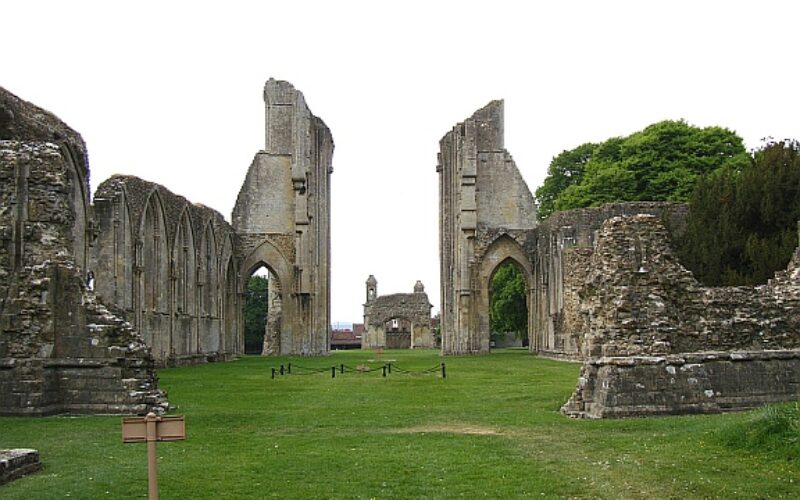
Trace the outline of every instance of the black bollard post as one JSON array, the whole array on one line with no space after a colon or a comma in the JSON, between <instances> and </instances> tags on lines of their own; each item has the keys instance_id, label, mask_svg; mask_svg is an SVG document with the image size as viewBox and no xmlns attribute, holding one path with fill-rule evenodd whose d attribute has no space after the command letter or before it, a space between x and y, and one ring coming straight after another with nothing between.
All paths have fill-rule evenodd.
<instances>
[{"instance_id":1,"label":"black bollard post","mask_svg":"<svg viewBox=\"0 0 800 500\"><path fill-rule=\"evenodd\" d=\"M385 365L383 365L383 377L386 377L387 375L387 366Z\"/></svg>"},{"instance_id":2,"label":"black bollard post","mask_svg":"<svg viewBox=\"0 0 800 500\"><path fill-rule=\"evenodd\" d=\"M274 379L276 374L276 370L273 366L272 371L272 379Z\"/></svg>"},{"instance_id":3,"label":"black bollard post","mask_svg":"<svg viewBox=\"0 0 800 500\"><path fill-rule=\"evenodd\" d=\"M335 378L336 374L336 368L334 365L331 369L332 378Z\"/></svg>"},{"instance_id":4,"label":"black bollard post","mask_svg":"<svg viewBox=\"0 0 800 500\"><path fill-rule=\"evenodd\" d=\"M284 375L285 369L284 365L282 363L280 366L280 374L283 375Z\"/></svg>"},{"instance_id":5,"label":"black bollard post","mask_svg":"<svg viewBox=\"0 0 800 500\"><path fill-rule=\"evenodd\" d=\"M441 363L442 379L446 378L446 372L445 363Z\"/></svg>"},{"instance_id":6,"label":"black bollard post","mask_svg":"<svg viewBox=\"0 0 800 500\"><path fill-rule=\"evenodd\" d=\"M343 374L344 374L344 365L342 364L340 364L340 373Z\"/></svg>"},{"instance_id":7,"label":"black bollard post","mask_svg":"<svg viewBox=\"0 0 800 500\"><path fill-rule=\"evenodd\" d=\"M388 363L388 373L391 374L392 367L391 363Z\"/></svg>"},{"instance_id":8,"label":"black bollard post","mask_svg":"<svg viewBox=\"0 0 800 500\"><path fill-rule=\"evenodd\" d=\"M290 362L288 365L288 374L291 374L292 365Z\"/></svg>"}]
</instances>

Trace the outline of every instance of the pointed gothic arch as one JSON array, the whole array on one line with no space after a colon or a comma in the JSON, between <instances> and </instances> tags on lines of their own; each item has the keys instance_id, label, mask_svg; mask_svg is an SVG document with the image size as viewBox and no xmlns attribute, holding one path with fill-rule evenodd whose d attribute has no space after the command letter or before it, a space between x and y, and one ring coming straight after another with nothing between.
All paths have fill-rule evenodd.
<instances>
[{"instance_id":1,"label":"pointed gothic arch","mask_svg":"<svg viewBox=\"0 0 800 500\"><path fill-rule=\"evenodd\" d=\"M196 294L197 282L196 245L192 219L188 204L183 207L178 220L172 250L172 270L171 274L172 286L171 290L173 318L172 339L172 353L177 356L188 355L197 351L196 333L197 327L197 307Z\"/></svg>"},{"instance_id":2,"label":"pointed gothic arch","mask_svg":"<svg viewBox=\"0 0 800 500\"><path fill-rule=\"evenodd\" d=\"M489 246L480 260L474 281L476 288L472 307L473 323L476 327L476 340L483 351L488 350L490 345L491 327L490 317L491 295L490 291L492 278L500 267L509 262L515 264L521 272L526 284L526 299L528 319L528 335L529 345L532 345L532 325L531 314L533 275L533 268L522 247L518 242L508 235L504 234L495 239Z\"/></svg>"},{"instance_id":3,"label":"pointed gothic arch","mask_svg":"<svg viewBox=\"0 0 800 500\"><path fill-rule=\"evenodd\" d=\"M149 194L143 210L139 227L136 249L136 278L138 292L135 299L137 326L142 333L157 362L165 360L171 351L169 329L169 256L165 216L162 202L157 190L153 189Z\"/></svg>"},{"instance_id":4,"label":"pointed gothic arch","mask_svg":"<svg viewBox=\"0 0 800 500\"><path fill-rule=\"evenodd\" d=\"M291 354L295 342L293 326L293 322L284 320L284 318L294 318L296 307L294 294L291 293L294 280L294 267L278 247L267 239L258 246L245 258L241 268L241 276L249 278L260 267L266 268L270 273L268 298L269 302L268 316L263 354ZM242 279L240 285L240 291L244 295L247 285L247 279Z\"/></svg>"},{"instance_id":5,"label":"pointed gothic arch","mask_svg":"<svg viewBox=\"0 0 800 500\"><path fill-rule=\"evenodd\" d=\"M198 248L198 274L199 320L198 348L200 353L217 353L220 349L220 332L221 328L220 321L219 298L219 265L217 241L213 225L209 219L202 232L201 244Z\"/></svg>"}]
</instances>

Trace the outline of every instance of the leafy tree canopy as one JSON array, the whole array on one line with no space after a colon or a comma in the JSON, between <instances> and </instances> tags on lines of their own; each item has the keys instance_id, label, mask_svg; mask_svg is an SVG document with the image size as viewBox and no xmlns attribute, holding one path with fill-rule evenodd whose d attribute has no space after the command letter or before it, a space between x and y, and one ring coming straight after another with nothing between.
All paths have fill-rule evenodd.
<instances>
[{"instance_id":1,"label":"leafy tree canopy","mask_svg":"<svg viewBox=\"0 0 800 500\"><path fill-rule=\"evenodd\" d=\"M747 166L740 171L726 170L716 171L700 179L692 196L686 232L676 243L680 259L701 282L711 286L732 285L748 285L764 283L777 271L785 268L798 242L797 223L800 218L800 143L790 140L777 142L770 140L753 154Z\"/></svg>"},{"instance_id":2,"label":"leafy tree canopy","mask_svg":"<svg viewBox=\"0 0 800 500\"><path fill-rule=\"evenodd\" d=\"M620 201L688 201L699 177L723 169L738 172L750 162L741 138L730 130L719 127L698 128L681 121L668 121L656 123L627 137L614 137L600 144L586 143L572 150L563 152L552 160L544 184L535 191L539 207L538 216L541 221L555 211L600 205Z\"/></svg>"}]
</instances>

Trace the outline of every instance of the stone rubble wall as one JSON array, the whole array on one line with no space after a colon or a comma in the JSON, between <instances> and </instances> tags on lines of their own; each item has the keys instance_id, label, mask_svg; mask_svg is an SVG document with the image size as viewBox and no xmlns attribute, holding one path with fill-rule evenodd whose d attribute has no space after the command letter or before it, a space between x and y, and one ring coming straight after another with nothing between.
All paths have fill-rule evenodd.
<instances>
[{"instance_id":1,"label":"stone rubble wall","mask_svg":"<svg viewBox=\"0 0 800 500\"><path fill-rule=\"evenodd\" d=\"M585 351L586 359L576 392L562 410L569 415L596 418L634 415L724 411L749 408L766 403L796 398L800 380L800 253L796 252L789 266L766 285L751 287L703 287L678 261L669 244L669 234L658 217L645 215L614 217L606 221L600 230L584 285L578 293L581 305L580 312L586 319Z\"/></svg>"},{"instance_id":2,"label":"stone rubble wall","mask_svg":"<svg viewBox=\"0 0 800 500\"><path fill-rule=\"evenodd\" d=\"M535 310L531 331L534 336L531 342L533 350L550 357L582 360L587 354L584 349L584 338L587 328L584 317L581 313L582 299L578 294L582 288L587 275L593 270L592 258L600 229L605 221L613 217L649 214L657 217L678 234L683 230L688 209L687 204L666 202L612 203L601 207L577 209L555 213L537 227L532 238L525 244L525 249L534 265L534 279L532 303Z\"/></svg>"},{"instance_id":3,"label":"stone rubble wall","mask_svg":"<svg viewBox=\"0 0 800 500\"><path fill-rule=\"evenodd\" d=\"M85 267L86 247L92 243L93 225L86 208L88 167L81 137L50 114L0 89L0 201L0 372L0 415L39 415L57 413L128 413L163 412L167 404L157 385L152 358L140 335L126 321L99 302L86 285Z\"/></svg>"}]
</instances>

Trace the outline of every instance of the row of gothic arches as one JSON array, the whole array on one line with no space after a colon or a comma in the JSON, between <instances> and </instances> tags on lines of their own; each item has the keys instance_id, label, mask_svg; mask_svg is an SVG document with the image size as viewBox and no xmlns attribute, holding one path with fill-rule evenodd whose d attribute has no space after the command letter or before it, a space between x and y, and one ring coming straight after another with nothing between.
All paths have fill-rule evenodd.
<instances>
[{"instance_id":1,"label":"row of gothic arches","mask_svg":"<svg viewBox=\"0 0 800 500\"><path fill-rule=\"evenodd\" d=\"M113 177L100 186L95 197L95 211L99 226L98 239L94 246L92 268L95 279L95 290L104 302L115 304L142 334L158 364L177 364L194 361L196 357L224 357L241 351L238 274L238 267L234 253L233 232L220 215L208 208L195 205L159 186L133 177Z\"/></svg>"}]
</instances>

